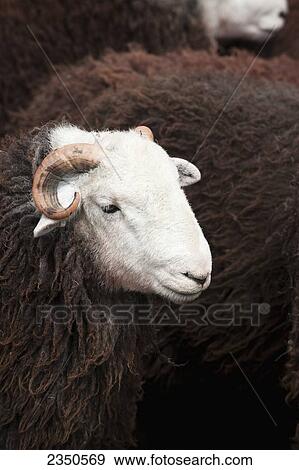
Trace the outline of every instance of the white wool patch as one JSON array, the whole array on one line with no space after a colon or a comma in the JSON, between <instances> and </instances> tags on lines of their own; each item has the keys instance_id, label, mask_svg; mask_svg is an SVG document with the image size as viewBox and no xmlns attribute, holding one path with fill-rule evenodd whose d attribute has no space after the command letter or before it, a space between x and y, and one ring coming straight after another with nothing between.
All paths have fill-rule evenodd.
<instances>
[{"instance_id":1,"label":"white wool patch","mask_svg":"<svg viewBox=\"0 0 299 470\"><path fill-rule=\"evenodd\" d=\"M264 41L272 31L274 34L284 27L288 10L288 4L287 0L198 0L202 10L203 20L208 33L212 38L219 39L242 39L256 41Z\"/></svg>"},{"instance_id":2,"label":"white wool patch","mask_svg":"<svg viewBox=\"0 0 299 470\"><path fill-rule=\"evenodd\" d=\"M54 128L50 133L50 145L52 150L55 150L63 146L71 144L81 143L94 144L96 137L96 133L92 133L81 129L75 126L69 125L62 125Z\"/></svg>"}]
</instances>

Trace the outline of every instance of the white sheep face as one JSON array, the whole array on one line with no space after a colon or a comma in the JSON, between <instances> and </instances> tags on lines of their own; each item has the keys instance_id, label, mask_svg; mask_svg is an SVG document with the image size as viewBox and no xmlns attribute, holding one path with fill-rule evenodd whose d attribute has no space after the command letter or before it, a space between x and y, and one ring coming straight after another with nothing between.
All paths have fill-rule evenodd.
<instances>
[{"instance_id":1,"label":"white sheep face","mask_svg":"<svg viewBox=\"0 0 299 470\"><path fill-rule=\"evenodd\" d=\"M212 265L210 248L181 187L197 182L200 178L200 172L195 166L185 160L171 158L160 146L134 131L89 133L73 127L60 127L52 131L50 142L53 150L71 143L94 143L95 137L105 152L102 164L94 170L60 186L60 200L67 208L75 189L81 193L82 204L74 220L76 233L83 238L95 261L113 288L152 294L158 294L178 303L195 300L210 284ZM35 232L36 237L56 227L59 223L47 219L43 216Z\"/></svg>"},{"instance_id":2,"label":"white sheep face","mask_svg":"<svg viewBox=\"0 0 299 470\"><path fill-rule=\"evenodd\" d=\"M220 40L241 39L256 41L264 41L271 33L274 34L283 28L288 11L288 4L287 0L199 0L202 5L204 18L208 30L213 37Z\"/></svg>"}]
</instances>

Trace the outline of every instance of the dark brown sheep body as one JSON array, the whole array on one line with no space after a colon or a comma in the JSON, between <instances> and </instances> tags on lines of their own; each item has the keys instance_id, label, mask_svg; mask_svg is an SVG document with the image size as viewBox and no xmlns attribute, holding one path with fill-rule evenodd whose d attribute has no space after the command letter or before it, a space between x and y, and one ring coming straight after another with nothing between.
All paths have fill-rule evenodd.
<instances>
[{"instance_id":1,"label":"dark brown sheep body","mask_svg":"<svg viewBox=\"0 0 299 470\"><path fill-rule=\"evenodd\" d=\"M166 77L176 76L180 77L182 73L198 75L207 72L227 71L239 78L249 71L249 77L264 78L271 80L291 83L297 86L299 85L299 62L286 57L270 60L256 59L253 64L253 58L250 53L244 51L236 53L229 57L222 57L203 51L196 51L186 50L179 52L173 52L160 56L151 55L141 50L121 54L112 52L105 55L101 60L87 59L81 65L58 68L59 78L55 75L34 94L32 101L28 108L12 115L9 129L12 133L17 129L29 129L33 126L38 126L51 120L66 118L73 122L86 126L81 114L88 116L94 100L101 95L110 94L124 86L128 88L139 84L143 80L153 78L159 75ZM101 111L109 114L109 109ZM65 88L66 86L71 96L67 93Z\"/></svg>"},{"instance_id":2,"label":"dark brown sheep body","mask_svg":"<svg viewBox=\"0 0 299 470\"><path fill-rule=\"evenodd\" d=\"M0 447L5 449L96 448L106 447L119 448L133 446L136 408L136 403L141 393L142 378L140 368L141 357L149 340L149 331L137 326L123 326L97 321L87 313L92 306L109 305L122 302L121 293L117 298L99 287L98 277L82 241L77 239L70 226L67 233L63 231L43 238L38 241L33 239L33 230L39 217L31 201L32 174L37 164L48 152L47 129L12 143L0 156L0 190L1 198L0 221L0 293L1 297L0 342ZM62 317L52 308L57 305L64 306L64 313ZM127 297L126 302L138 303L138 296Z\"/></svg>"},{"instance_id":3,"label":"dark brown sheep body","mask_svg":"<svg viewBox=\"0 0 299 470\"><path fill-rule=\"evenodd\" d=\"M4 135L8 111L20 108L28 103L36 87L52 70L49 61L55 64L72 64L88 55L98 57L107 47L119 51L128 50L130 43L141 44L148 52L159 53L185 46L200 48L209 48L209 42L202 27L198 8L197 0L88 0L82 2L74 2L70 0L3 0L0 9L0 42L1 46L0 79L1 96L0 107L0 133Z\"/></svg>"},{"instance_id":4,"label":"dark brown sheep body","mask_svg":"<svg viewBox=\"0 0 299 470\"><path fill-rule=\"evenodd\" d=\"M238 87L242 76L225 72L202 74L179 74L171 79L164 77L141 80L139 86L124 86L100 96L83 110L90 125L99 128L121 128L133 125L136 120L150 126L159 142L172 155L187 157L197 164L203 175L202 183L187 192L210 243L214 261L213 284L189 313L194 320L180 326L165 326L160 328L160 346L165 354L169 354L177 364L187 364L186 368L190 370L189 388L200 372L200 364L205 361L228 370L236 369L242 383L244 379L236 364L240 364L249 373L258 370L264 379L273 373L279 388L289 347L294 360L287 381L288 389L298 396L298 370L295 365L298 361L294 346L288 344L291 321L290 313L294 310L294 292L298 259L298 162L299 126L297 118L299 109L299 89L290 85L248 78ZM191 430L200 418L195 412L193 419L188 412ZM151 373L161 376L163 370L155 362ZM209 421L213 419L213 403L209 413ZM215 318L215 305L220 304ZM183 387L187 387L185 371ZM246 441L241 441L241 447L246 446ZM221 390L217 398L221 400ZM170 373L167 365L165 372Z\"/></svg>"},{"instance_id":5,"label":"dark brown sheep body","mask_svg":"<svg viewBox=\"0 0 299 470\"><path fill-rule=\"evenodd\" d=\"M123 88L101 97L86 110L86 117L94 127L119 127L131 125L137 120L152 127L159 142L170 154L193 157L203 174L202 184L188 191L190 200L210 242L214 260L213 284L191 313L200 322L192 321L179 327L171 326L160 328L161 349L179 364L187 364L186 368L190 370L189 388L196 379L195 364L199 375L202 361L214 363L217 368L221 365L230 370L239 364L252 372L259 369L264 378L274 374L278 388L289 348L292 358L286 380L291 399L298 397L298 352L297 326L292 339L293 343L288 344L291 321L290 313L295 310L294 291L298 259L298 163L299 126L297 119L299 107L299 89L285 84L247 78L241 87L237 88L241 78L233 74L215 72L205 76L192 75L143 81L133 89ZM215 305L220 304L215 318L212 311ZM201 416L194 413L194 427ZM187 387L185 371L183 387ZM208 414L211 421L213 406ZM153 374L158 374L154 363ZM159 377L164 369L158 368ZM242 448L247 442L240 440ZM253 304L258 305L258 314Z\"/></svg>"}]
</instances>

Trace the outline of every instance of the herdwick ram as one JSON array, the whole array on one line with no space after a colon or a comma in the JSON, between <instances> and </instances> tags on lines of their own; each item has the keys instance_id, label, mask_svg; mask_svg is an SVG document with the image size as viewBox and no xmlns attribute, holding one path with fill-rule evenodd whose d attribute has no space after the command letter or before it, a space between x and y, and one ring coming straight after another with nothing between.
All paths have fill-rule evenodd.
<instances>
[{"instance_id":1,"label":"herdwick ram","mask_svg":"<svg viewBox=\"0 0 299 470\"><path fill-rule=\"evenodd\" d=\"M128 128L139 122L152 128L159 143L172 155L193 156L191 160L203 170L205 177L199 190L196 186L187 193L211 245L214 260L213 281L209 289L200 300L200 309L194 304L193 315L196 319L181 327L161 327L161 348L179 364L187 362L198 368L203 360L232 369L235 364L230 353L245 367L253 369L261 366L265 381L270 370L264 365L271 364L280 368L276 375L277 385L285 355L276 363L277 358L286 351L290 327L289 316L294 294L294 280L297 262L298 203L296 184L296 170L299 159L299 126L298 122L299 90L295 86L268 80L247 77L242 86L238 86L245 72L214 71L207 73L188 73L184 69L171 78L157 75L125 83L98 95L94 94L84 108L85 119L95 128ZM215 304L225 304L229 309L219 313L221 321L208 321L201 317L203 308L207 311ZM155 360L152 372L155 376L162 373ZM251 304L258 307L252 318ZM196 422L199 418L195 413L189 420ZM190 373L190 388L195 377ZM208 419L213 420L212 407Z\"/></svg>"},{"instance_id":2,"label":"herdwick ram","mask_svg":"<svg viewBox=\"0 0 299 470\"><path fill-rule=\"evenodd\" d=\"M151 327L100 321L93 309L121 304L136 304L147 301L146 294L158 294L176 302L187 302L195 299L209 286L211 278L211 255L209 246L181 188L199 181L200 171L184 159L169 158L166 152L152 140L151 131L143 127L123 132L89 132L67 125L43 128L12 142L1 154L0 171L1 214L0 219L1 354L0 375L0 448L44 449L50 448L123 447L132 445L137 400L140 396L142 380L141 361L144 353L151 343Z\"/></svg>"},{"instance_id":3,"label":"herdwick ram","mask_svg":"<svg viewBox=\"0 0 299 470\"><path fill-rule=\"evenodd\" d=\"M5 134L10 111L26 106L38 84L42 82L52 69L49 65L49 60L55 64L69 64L74 63L89 55L97 58L107 47L119 51L129 50L130 43L137 43L150 52L160 53L188 46L197 49L209 49L212 43L221 38L249 37L255 40L263 40L269 29L279 30L284 25L284 20L281 16L288 10L286 0L203 0L107 0L86 0L82 3L69 0L47 0L33 2L29 0L15 0L8 2L2 2L0 9L0 41L2 48L0 67L0 86L2 91L0 105L0 135Z\"/></svg>"}]
</instances>

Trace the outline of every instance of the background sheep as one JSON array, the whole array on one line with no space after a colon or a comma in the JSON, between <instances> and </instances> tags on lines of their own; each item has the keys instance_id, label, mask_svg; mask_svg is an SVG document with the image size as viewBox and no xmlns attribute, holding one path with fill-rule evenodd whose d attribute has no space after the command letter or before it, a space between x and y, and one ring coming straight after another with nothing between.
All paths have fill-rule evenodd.
<instances>
[{"instance_id":1,"label":"background sheep","mask_svg":"<svg viewBox=\"0 0 299 470\"><path fill-rule=\"evenodd\" d=\"M158 411L159 416L164 415L161 437L168 433L187 446L195 442L194 427L200 422L203 430L212 426L210 441L203 439L207 446L215 445L215 428L217 428L218 444L220 448L231 445L242 448L252 441L251 433L254 426L257 443L264 439L265 427L256 426L256 415L247 414L244 427L244 413L233 417L228 405L236 406L235 401L228 402L219 383L219 391L212 394L213 401L204 403L205 409L210 404L205 416L207 421L203 422L200 390L205 386L199 366L202 361L210 362L210 372L214 361L215 371L222 362L227 368L236 367L230 352L244 368L261 394L267 382L278 385L286 358L287 344L290 327L289 311L294 293L293 287L296 265L298 213L296 184L292 187L298 159L298 124L297 120L298 90L284 84L272 84L249 79L238 92L207 139L208 133L231 93L231 85L237 77L226 73L214 74L204 77L192 75L171 79L152 79L133 89L125 88L101 97L87 116L93 125L119 127L138 118L152 126L158 139L171 153L196 155L195 160L205 176L202 187L197 192L195 188L188 193L210 241L214 258L214 273L211 289L200 298L200 304L207 307L216 303L239 304L245 309L254 302L270 305L270 314L261 315L259 326L252 326L250 319L242 319L242 313L234 311L234 325L229 312L226 325L205 325L161 328L163 350L178 364L188 364L176 370L180 387L175 401L170 401L173 410L180 408L180 413L164 414L164 403ZM157 414L157 395L153 383L148 389L142 410L148 406L151 416L147 422L151 422L154 408ZM277 429L266 415L270 428L268 445L271 449L280 442L283 424L279 420ZM230 414L230 433L227 433L227 422L217 412L221 408ZM237 368L233 383L246 387L243 376ZM282 393L273 388L268 394L271 405L276 407L274 397ZM161 444L156 434L150 433L149 447ZM191 396L196 400L196 393L189 394L199 379L197 401L189 405ZM156 385L167 403L168 397L163 386ZM290 416L277 397L283 412L279 416ZM256 366L260 368L260 374L251 375ZM145 423L143 414L140 421L143 432ZM295 431L284 428L285 436ZM215 400L219 403L214 416ZM202 445L202 440L198 437L197 445ZM265 411L260 407L258 417ZM187 417L179 421L177 415ZM108 109L110 114L101 111Z\"/></svg>"},{"instance_id":2,"label":"background sheep","mask_svg":"<svg viewBox=\"0 0 299 470\"><path fill-rule=\"evenodd\" d=\"M275 81L281 81L299 85L299 63L287 57L276 58L270 61L262 59L256 59L252 67L253 58L250 53L244 51L236 53L229 57L223 57L212 55L204 51L199 52L188 50L170 53L160 56L152 55L140 50L127 53L120 54L112 52L105 55L102 60L86 59L81 65L58 68L59 78L55 75L44 85L39 88L34 95L31 103L27 109L11 115L9 130L12 134L17 129L29 129L33 126L38 126L49 121L66 117L72 122L86 126L83 116L88 117L92 112L93 105L95 114L99 108L93 104L100 95L110 94L124 86L128 88L140 84L143 80L161 75L165 77L179 76L183 73L199 75L204 72L225 71L235 74L236 78L232 81L230 92L232 93L240 75L245 73L250 68L249 77L266 78ZM66 89L71 93L71 98Z\"/></svg>"},{"instance_id":3,"label":"background sheep","mask_svg":"<svg viewBox=\"0 0 299 470\"><path fill-rule=\"evenodd\" d=\"M2 45L0 77L0 85L2 90L0 108L0 117L1 133L4 133L7 111L19 108L29 102L32 94L36 87L52 70L40 47L42 48L53 64L68 64L73 63L88 55L96 57L108 47L118 50L126 50L131 42L142 43L150 52L159 53L188 44L197 48L206 48L210 44L202 28L197 8L197 1L167 0L147 0L142 2L134 0L106 0L102 1L88 0L79 3L68 0L58 0L34 1L14 0L2 3L0 10L0 41ZM36 36L40 46L36 42L30 31Z\"/></svg>"},{"instance_id":4,"label":"background sheep","mask_svg":"<svg viewBox=\"0 0 299 470\"><path fill-rule=\"evenodd\" d=\"M186 328L161 328L164 351L169 354L174 347L172 358L178 364L188 364L176 370L176 378L181 386L177 395L170 392L171 409L180 408L179 418L165 411L164 420L169 426L162 427L160 436L168 434L188 446L190 438L195 444L195 437L188 433L187 418L191 430L200 421L203 429L213 427L204 442L208 445L217 442L219 447L236 446L242 448L252 439L251 434L254 426L257 444L264 438L265 428L269 431L267 445L271 448L282 442L283 427L286 436L292 432L284 422L290 412L282 405L280 391L267 385L280 382L286 357L288 333L291 326L289 315L296 269L298 213L296 203L298 197L296 185L281 193L280 183L273 180L280 174L289 185L293 178L290 172L296 173L298 134L297 112L298 102L298 91L284 85L271 85L253 80L244 84L199 152L196 160L206 178L200 193L189 192L190 201L197 201L196 212L200 216L211 242L214 259L214 276L211 290L202 297L201 304L207 306L216 302L229 304L239 303L245 306L254 302L270 304L270 315L261 316L262 324L255 328L239 319L240 325L230 326L229 317L227 326L200 325L197 329L192 323ZM206 137L218 113L223 107L232 78L221 74L221 78L211 77L201 80L193 76L178 80L143 84L132 92L123 90L111 99L111 103L118 102L118 111L114 116L111 108L109 117L91 116L99 123L103 120L105 125L120 125L138 116L153 125L152 115L159 122L155 129L159 140L172 152L193 154ZM265 388L274 416L280 409L277 429L266 415L269 425L256 429L256 415L250 416L252 409L244 416L243 401L240 410L233 418L228 403L236 407L237 400L228 401L229 394L223 395L223 384L218 382L219 394L213 388L211 406L206 413L207 401L201 406L201 390L205 385L203 378L198 379L200 361L214 362L217 368L223 361L226 367L236 366L230 353L234 354L240 364L252 373L255 367L261 367L261 375L249 375L255 386L263 394ZM150 411L147 424L152 422L153 403L161 393L167 403L168 397L163 386L151 384L142 407L142 431L145 425L144 414L147 407ZM236 389L236 383L244 385L242 376L238 369L228 390ZM292 368L292 391L297 394L297 370ZM220 404L216 408L217 423L210 424L216 401ZM109 106L107 95L98 107L104 109ZM150 432L149 447L159 444ZM290 106L289 113L282 110L283 98ZM226 433L228 413L230 417L230 434ZM277 198L277 206L273 213L272 197ZM196 380L200 380L195 392L190 394ZM196 401L196 391L199 399L189 406L191 395ZM289 420L294 427L294 417ZM284 122L277 116L284 115ZM293 349L293 359L297 355ZM177 429L185 429L182 434ZM207 421L202 423L203 415ZM202 393L207 400L208 394Z\"/></svg>"},{"instance_id":5,"label":"background sheep","mask_svg":"<svg viewBox=\"0 0 299 470\"><path fill-rule=\"evenodd\" d=\"M6 131L6 125L9 111L17 109L29 103L32 94L36 87L52 70L49 60L54 64L69 64L77 62L87 55L97 57L107 48L112 48L118 51L128 50L130 43L138 43L148 51L154 53L160 53L188 46L197 49L209 49L217 34L220 25L226 24L225 36L229 35L231 30L230 21L233 12L238 15L237 23L242 25L239 35L248 34L247 27L253 23L254 31L261 31L260 16L264 22L265 11L268 26L280 28L283 24L283 19L278 16L286 9L286 0L266 0L261 5L260 0L243 0L244 11L237 6L241 4L238 0L213 1L209 0L130 0L106 0L102 1L88 0L79 3L68 0L48 0L42 1L14 0L2 2L0 10L0 42L2 46L0 66L0 85L2 90L0 106L0 129L2 136ZM211 19L219 14L219 24L215 25ZM236 23L232 23L232 29L236 28ZM203 15L200 8L204 8Z\"/></svg>"}]
</instances>

